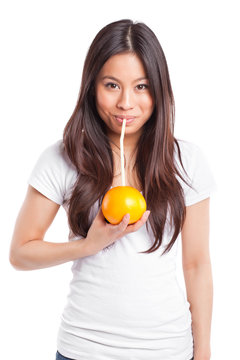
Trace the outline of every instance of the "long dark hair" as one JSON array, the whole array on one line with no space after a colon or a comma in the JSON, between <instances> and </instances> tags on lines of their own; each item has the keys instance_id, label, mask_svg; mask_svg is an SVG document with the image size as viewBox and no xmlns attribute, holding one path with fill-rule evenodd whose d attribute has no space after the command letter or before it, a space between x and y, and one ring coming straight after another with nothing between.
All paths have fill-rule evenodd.
<instances>
[{"instance_id":1,"label":"long dark hair","mask_svg":"<svg viewBox=\"0 0 240 360\"><path fill-rule=\"evenodd\" d=\"M95 81L100 70L106 61L112 56L120 53L133 52L141 59L146 71L155 105L151 118L144 125L143 131L138 142L135 166L136 172L142 186L143 192L147 205L147 209L151 210L149 221L155 240L152 246L145 253L150 253L157 250L161 245L169 208L170 213L171 225L174 229L172 237L164 252L170 251L182 228L186 213L183 190L176 178L176 174L186 182L174 164L174 145L175 143L180 161L183 168L179 144L174 137L174 126L175 110L174 101L167 64L164 53L157 38L150 28L143 23L135 23L130 20L120 20L106 26L97 34L90 47L85 60L82 77L81 86L77 103L73 113L64 130L63 141L67 155L76 168L78 176L69 201L68 222L73 235L86 237L90 226L90 211L93 204L98 200L100 205L105 194L111 186L113 181L113 156L105 124L100 117L96 109L95 100Z\"/></svg>"}]
</instances>

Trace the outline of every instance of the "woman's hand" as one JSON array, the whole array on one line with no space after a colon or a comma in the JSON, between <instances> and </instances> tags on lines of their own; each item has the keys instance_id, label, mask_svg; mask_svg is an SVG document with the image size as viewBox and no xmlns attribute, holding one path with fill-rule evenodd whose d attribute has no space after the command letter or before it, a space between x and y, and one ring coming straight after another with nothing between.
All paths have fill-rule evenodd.
<instances>
[{"instance_id":1,"label":"woman's hand","mask_svg":"<svg viewBox=\"0 0 240 360\"><path fill-rule=\"evenodd\" d=\"M110 245L127 234L135 231L139 230L141 226L143 226L146 222L150 213L149 210L144 213L140 220L133 224L129 225L128 224L130 217L129 213L125 215L120 223L116 225L111 224L106 222L101 207L100 207L98 212L87 234L87 236L84 240L87 251L90 255L94 255L106 247Z\"/></svg>"}]
</instances>

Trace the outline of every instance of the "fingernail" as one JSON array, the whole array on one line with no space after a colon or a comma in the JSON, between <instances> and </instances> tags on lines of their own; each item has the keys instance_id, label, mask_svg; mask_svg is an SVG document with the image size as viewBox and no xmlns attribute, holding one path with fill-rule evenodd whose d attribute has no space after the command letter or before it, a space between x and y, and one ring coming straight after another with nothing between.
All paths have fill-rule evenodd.
<instances>
[{"instance_id":1,"label":"fingernail","mask_svg":"<svg viewBox=\"0 0 240 360\"><path fill-rule=\"evenodd\" d=\"M130 214L126 214L124 217L124 220L129 221L130 217Z\"/></svg>"},{"instance_id":2,"label":"fingernail","mask_svg":"<svg viewBox=\"0 0 240 360\"><path fill-rule=\"evenodd\" d=\"M149 211L146 211L144 215L144 216L146 220L149 216L151 211L147 210Z\"/></svg>"}]
</instances>

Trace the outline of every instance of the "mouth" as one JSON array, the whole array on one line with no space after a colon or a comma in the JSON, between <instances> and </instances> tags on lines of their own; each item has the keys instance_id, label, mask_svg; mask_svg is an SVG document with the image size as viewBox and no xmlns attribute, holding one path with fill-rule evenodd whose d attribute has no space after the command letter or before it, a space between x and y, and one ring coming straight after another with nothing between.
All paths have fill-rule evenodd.
<instances>
[{"instance_id":1,"label":"mouth","mask_svg":"<svg viewBox=\"0 0 240 360\"><path fill-rule=\"evenodd\" d=\"M114 115L115 119L120 123L122 123L125 118L126 120L126 124L128 124L134 121L136 117L135 116L131 116L127 115L129 116L118 115Z\"/></svg>"}]
</instances>

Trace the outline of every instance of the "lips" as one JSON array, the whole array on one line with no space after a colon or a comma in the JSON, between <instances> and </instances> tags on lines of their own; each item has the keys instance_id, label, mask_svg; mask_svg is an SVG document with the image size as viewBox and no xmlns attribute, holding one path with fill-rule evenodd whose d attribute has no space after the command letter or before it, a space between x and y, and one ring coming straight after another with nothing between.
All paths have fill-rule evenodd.
<instances>
[{"instance_id":1,"label":"lips","mask_svg":"<svg viewBox=\"0 0 240 360\"><path fill-rule=\"evenodd\" d=\"M123 119L126 119L126 124L127 124L135 120L135 116L128 116L130 115L126 116L120 115L115 115L116 120L121 123L123 122Z\"/></svg>"}]
</instances>

